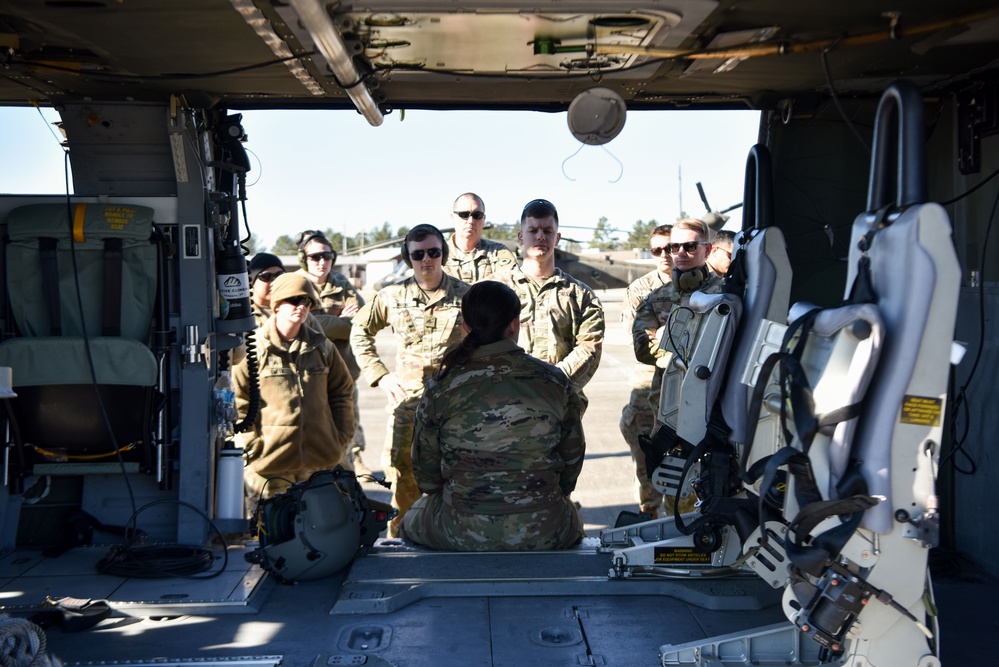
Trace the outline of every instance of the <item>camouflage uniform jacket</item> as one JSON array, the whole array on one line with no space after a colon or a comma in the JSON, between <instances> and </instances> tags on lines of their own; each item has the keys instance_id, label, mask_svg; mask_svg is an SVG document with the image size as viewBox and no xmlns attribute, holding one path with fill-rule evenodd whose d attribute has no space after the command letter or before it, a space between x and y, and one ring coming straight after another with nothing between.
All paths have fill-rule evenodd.
<instances>
[{"instance_id":1,"label":"camouflage uniform jacket","mask_svg":"<svg viewBox=\"0 0 999 667\"><path fill-rule=\"evenodd\" d=\"M670 282L650 292L641 302L636 310L632 327L634 349L637 360L643 363L655 365L658 359L665 357L668 353L656 340L656 334L659 328L666 325L675 308L688 306L692 292L681 291L674 283ZM711 271L709 277L695 290L710 294L722 293L724 286L724 279ZM688 348L696 341L696 330L685 334L682 341L678 336L676 341L681 347ZM676 322L673 328L675 332L683 326Z\"/></svg>"},{"instance_id":2,"label":"camouflage uniform jacket","mask_svg":"<svg viewBox=\"0 0 999 667\"><path fill-rule=\"evenodd\" d=\"M625 306L622 312L622 316L626 329L630 331L634 321L636 312L645 296L654 290L668 283L668 279L664 280L662 275L658 270L654 270L633 281L627 288ZM636 363L633 368L631 386L636 389L647 388L651 386L655 368L644 363Z\"/></svg>"},{"instance_id":3,"label":"camouflage uniform jacket","mask_svg":"<svg viewBox=\"0 0 999 667\"><path fill-rule=\"evenodd\" d=\"M460 308L461 298L470 286L465 283L444 274L442 285L429 302L426 294L417 285L415 278L409 278L401 283L385 287L355 316L350 338L350 343L366 381L375 386L389 371L376 352L375 334L389 326L398 339L395 373L410 398L417 399L422 395L425 383L436 369L448 345L464 337Z\"/></svg>"},{"instance_id":4,"label":"camouflage uniform jacket","mask_svg":"<svg viewBox=\"0 0 999 667\"><path fill-rule=\"evenodd\" d=\"M272 309L269 307L263 307L253 303L251 306L252 313L254 317L256 326L258 328L262 327L272 315Z\"/></svg>"},{"instance_id":5,"label":"camouflage uniform jacket","mask_svg":"<svg viewBox=\"0 0 999 667\"><path fill-rule=\"evenodd\" d=\"M334 467L342 458L345 446L354 435L353 383L345 364L334 347L321 332L303 325L296 340L284 342L275 329L273 316L256 333L255 347L259 363L261 407L251 430L236 436L245 451L249 467L263 477L302 470ZM233 368L233 378L236 385L236 403L240 416L246 416L249 403L249 372L245 360Z\"/></svg>"},{"instance_id":6,"label":"camouflage uniform jacket","mask_svg":"<svg viewBox=\"0 0 999 667\"><path fill-rule=\"evenodd\" d=\"M469 284L491 278L496 274L512 270L517 264L516 255L504 245L484 238L468 253L461 250L454 244L453 235L448 242L449 247L448 262L443 268L445 273Z\"/></svg>"},{"instance_id":7,"label":"camouflage uniform jacket","mask_svg":"<svg viewBox=\"0 0 999 667\"><path fill-rule=\"evenodd\" d=\"M584 460L585 444L580 417L579 399L566 377L550 365L529 356L510 339L479 347L465 364L452 369L445 377L431 381L417 410L412 453L415 476L423 493L443 493L444 503L463 513L496 515L525 514L551 507L574 490Z\"/></svg>"},{"instance_id":8,"label":"camouflage uniform jacket","mask_svg":"<svg viewBox=\"0 0 999 667\"><path fill-rule=\"evenodd\" d=\"M323 285L317 287L321 302L319 306L311 310L310 315L316 319L311 325L314 327L318 325L328 338L334 343L348 367L354 380L359 377L359 368L349 345L352 318L339 316L345 306L353 304L360 308L366 303L351 282L344 275L332 270ZM308 277L307 272L301 269L296 272Z\"/></svg>"},{"instance_id":9,"label":"camouflage uniform jacket","mask_svg":"<svg viewBox=\"0 0 999 667\"><path fill-rule=\"evenodd\" d=\"M555 273L539 286L518 267L503 276L502 280L516 291L521 301L521 342L528 354L554 365L564 372L579 390L595 375L600 359L605 329L604 311L598 298L589 287L556 268Z\"/></svg>"}]
</instances>

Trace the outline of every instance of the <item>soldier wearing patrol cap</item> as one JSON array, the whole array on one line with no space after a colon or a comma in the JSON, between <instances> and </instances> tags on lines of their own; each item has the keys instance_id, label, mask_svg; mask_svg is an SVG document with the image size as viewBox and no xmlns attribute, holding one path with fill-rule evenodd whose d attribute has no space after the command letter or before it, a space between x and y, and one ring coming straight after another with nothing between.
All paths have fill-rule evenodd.
<instances>
[{"instance_id":1,"label":"soldier wearing patrol cap","mask_svg":"<svg viewBox=\"0 0 999 667\"><path fill-rule=\"evenodd\" d=\"M310 309L318 303L318 296L312 283L303 276L286 272L272 282L270 294L273 314L256 332L255 345L259 368L260 409L251 430L236 435L248 462L243 476L253 500L260 496L269 497L282 492L296 482L308 479L313 472L334 467L342 460L345 447L354 433L353 381L343 359L323 333L306 325ZM237 409L240 415L247 415L250 398L249 366L245 360L233 367Z\"/></svg>"}]
</instances>

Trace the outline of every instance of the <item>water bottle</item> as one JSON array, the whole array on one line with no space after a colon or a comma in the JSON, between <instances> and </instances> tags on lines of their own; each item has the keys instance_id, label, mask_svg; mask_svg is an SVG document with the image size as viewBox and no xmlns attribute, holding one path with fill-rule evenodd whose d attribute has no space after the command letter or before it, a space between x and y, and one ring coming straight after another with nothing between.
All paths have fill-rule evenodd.
<instances>
[{"instance_id":1,"label":"water bottle","mask_svg":"<svg viewBox=\"0 0 999 667\"><path fill-rule=\"evenodd\" d=\"M244 466L242 449L234 447L230 443L220 450L218 460L216 510L216 519L244 519L244 497L243 482Z\"/></svg>"},{"instance_id":2,"label":"water bottle","mask_svg":"<svg viewBox=\"0 0 999 667\"><path fill-rule=\"evenodd\" d=\"M214 387L213 394L215 414L215 439L230 440L234 437L234 423L239 419L235 403L235 386L228 369L220 372L219 377Z\"/></svg>"}]
</instances>

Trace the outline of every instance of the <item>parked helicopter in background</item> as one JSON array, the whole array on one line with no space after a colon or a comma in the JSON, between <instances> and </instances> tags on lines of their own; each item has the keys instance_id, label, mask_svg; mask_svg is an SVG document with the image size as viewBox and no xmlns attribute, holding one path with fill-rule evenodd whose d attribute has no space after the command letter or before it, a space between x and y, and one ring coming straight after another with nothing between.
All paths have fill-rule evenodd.
<instances>
[{"instance_id":1,"label":"parked helicopter in background","mask_svg":"<svg viewBox=\"0 0 999 667\"><path fill-rule=\"evenodd\" d=\"M596 290L612 289L626 287L633 280L651 270L649 263L618 261L596 255L585 255L569 251L558 246L555 253L556 266L571 276L581 281ZM394 270L390 273L372 282L370 287L377 290L389 285L401 282L412 275L412 270L403 263L400 255ZM364 252L376 249L399 245L403 241L403 236L366 245ZM505 245L520 258L521 250L519 242L507 239L489 239ZM340 263L349 263L354 256L364 255L360 251L343 254ZM584 243L575 239L563 238L563 242L580 246ZM453 232L453 228L440 228L446 237ZM484 232L484 238L490 238L488 225Z\"/></svg>"}]
</instances>

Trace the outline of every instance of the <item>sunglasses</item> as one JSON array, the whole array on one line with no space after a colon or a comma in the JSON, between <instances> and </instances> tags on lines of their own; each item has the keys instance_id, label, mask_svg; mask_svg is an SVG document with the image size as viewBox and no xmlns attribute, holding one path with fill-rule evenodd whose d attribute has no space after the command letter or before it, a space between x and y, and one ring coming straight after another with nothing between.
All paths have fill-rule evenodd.
<instances>
[{"instance_id":1,"label":"sunglasses","mask_svg":"<svg viewBox=\"0 0 999 667\"><path fill-rule=\"evenodd\" d=\"M461 219L466 220L470 217L477 221L484 219L486 214L482 211L454 211L452 212L461 218Z\"/></svg>"},{"instance_id":2,"label":"sunglasses","mask_svg":"<svg viewBox=\"0 0 999 667\"><path fill-rule=\"evenodd\" d=\"M303 305L311 305L311 300L309 297L302 295L295 295L282 299L282 302L290 304L296 307Z\"/></svg>"},{"instance_id":3,"label":"sunglasses","mask_svg":"<svg viewBox=\"0 0 999 667\"><path fill-rule=\"evenodd\" d=\"M690 254L694 253L700 245L708 245L708 242L689 241L682 243L671 243L664 246L663 248L667 250L672 254L677 254L681 248L687 253ZM655 256L659 256L658 249L652 249L652 252Z\"/></svg>"},{"instance_id":4,"label":"sunglasses","mask_svg":"<svg viewBox=\"0 0 999 667\"><path fill-rule=\"evenodd\" d=\"M425 250L421 249L410 251L410 259L417 261L422 261L425 255L433 259L441 258L443 249L435 247Z\"/></svg>"},{"instance_id":5,"label":"sunglasses","mask_svg":"<svg viewBox=\"0 0 999 667\"><path fill-rule=\"evenodd\" d=\"M668 246L663 246L661 247L654 247L650 248L651 254L656 257L660 257L664 252L668 254Z\"/></svg>"},{"instance_id":6,"label":"sunglasses","mask_svg":"<svg viewBox=\"0 0 999 667\"><path fill-rule=\"evenodd\" d=\"M310 260L316 262L333 260L334 256L334 252L330 251L314 253L305 256Z\"/></svg>"},{"instance_id":7,"label":"sunglasses","mask_svg":"<svg viewBox=\"0 0 999 667\"><path fill-rule=\"evenodd\" d=\"M261 273L257 275L257 280L266 283L270 283L274 281L278 276L283 275L286 271L281 271L279 272L265 273Z\"/></svg>"}]
</instances>

